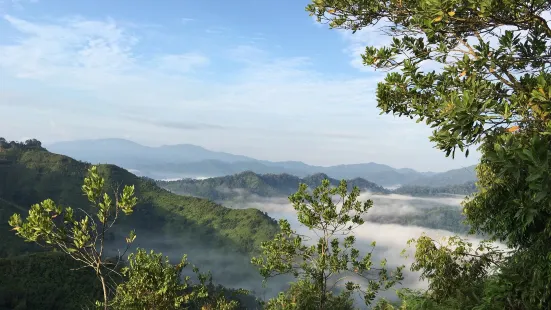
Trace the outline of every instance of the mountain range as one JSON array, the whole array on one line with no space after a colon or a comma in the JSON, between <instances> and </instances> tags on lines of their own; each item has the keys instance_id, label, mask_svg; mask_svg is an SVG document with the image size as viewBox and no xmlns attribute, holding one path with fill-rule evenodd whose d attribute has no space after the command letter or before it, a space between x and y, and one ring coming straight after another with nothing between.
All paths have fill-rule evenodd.
<instances>
[{"instance_id":1,"label":"mountain range","mask_svg":"<svg viewBox=\"0 0 551 310\"><path fill-rule=\"evenodd\" d=\"M186 179L170 181L157 181L157 184L161 187L181 195L187 195L209 199L215 201L220 201L241 198L245 199L249 196L254 195L261 197L284 197L296 192L300 183L305 183L311 188L319 186L324 179L329 179L332 186L337 186L340 181L329 177L325 174L319 173L302 178L287 174L258 174L251 171L246 171L241 173L227 176L210 178L201 180L195 179ZM349 189L355 186L362 190L367 190L374 193L388 194L390 191L381 186L361 178L355 178L347 182Z\"/></svg>"},{"instance_id":2,"label":"mountain range","mask_svg":"<svg viewBox=\"0 0 551 310\"><path fill-rule=\"evenodd\" d=\"M412 185L433 186L456 185L477 180L473 166L438 173L430 172L421 172L407 168L398 169L383 164L373 163L345 164L326 167L311 165L297 161L287 161L275 162L255 159L250 157L222 152L212 151L196 145L189 144L167 145L156 147L145 146L125 139L99 139L95 140L80 140L54 143L47 146L48 150L80 160L92 163L111 163L124 168L138 175L158 179L204 178L230 175L248 171L261 174L286 174L304 177L322 172L333 179L347 179L362 178L383 186Z\"/></svg>"},{"instance_id":3,"label":"mountain range","mask_svg":"<svg viewBox=\"0 0 551 310\"><path fill-rule=\"evenodd\" d=\"M338 186L340 181L321 173L312 175L302 178L287 174L258 174L251 171L246 171L241 173L226 176L203 179L186 179L165 181L161 180L155 181L159 186L179 195L186 195L203 198L219 202L238 199L245 201L249 198L255 200L255 196L268 198L277 197L286 197L296 192L301 182L312 188L317 187L323 179L328 179L332 186ZM362 178L347 179L348 188L357 187L363 192L369 192L373 194L398 194L411 196L426 197L457 195L465 196L473 193L477 190L473 181L458 185L449 185L436 187L416 185L412 186L408 185L390 190Z\"/></svg>"}]
</instances>

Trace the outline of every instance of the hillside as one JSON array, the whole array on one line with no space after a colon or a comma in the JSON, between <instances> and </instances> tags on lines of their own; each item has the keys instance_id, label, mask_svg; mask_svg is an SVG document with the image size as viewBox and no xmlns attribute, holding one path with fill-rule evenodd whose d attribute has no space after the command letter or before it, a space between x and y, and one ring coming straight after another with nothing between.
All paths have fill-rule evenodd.
<instances>
[{"instance_id":1,"label":"hillside","mask_svg":"<svg viewBox=\"0 0 551 310\"><path fill-rule=\"evenodd\" d=\"M249 171L220 177L202 179L187 179L168 181L155 181L159 186L177 194L206 198L215 201L232 200L238 198L244 199L253 195L264 197L284 197L296 192L300 183L304 183L311 187L319 185L323 179L328 178L334 186L338 185L339 180L330 177L326 174L318 173L301 178L290 174L260 174ZM414 196L436 196L459 195L465 196L476 192L476 187L473 181L455 185L436 186L418 185L405 185L393 190L388 190L374 183L361 178L347 179L349 188L356 186L362 191L367 191L380 194L396 194Z\"/></svg>"},{"instance_id":2,"label":"hillside","mask_svg":"<svg viewBox=\"0 0 551 310\"><path fill-rule=\"evenodd\" d=\"M137 241L153 234L160 237L166 236L179 241L173 246L183 245L190 247L195 244L245 253L253 251L260 242L268 239L278 230L274 220L256 209L233 210L204 199L176 195L159 187L153 182L139 178L123 169L112 165L101 165L98 170L106 179L107 186L135 185L139 203L134 214L122 218L117 226L124 231L129 227L135 228L138 235ZM7 218L14 212L23 213L33 204L49 198L64 205L79 207L89 205L82 194L80 187L89 165L68 157L51 153L39 146L12 145L11 149L4 147L1 153L5 163L0 166L0 210L1 227L6 228ZM12 232L3 228L0 232L0 239L9 241L10 245L4 243L0 256L15 255L20 251L32 250L23 241L15 239ZM20 250L13 250L17 246Z\"/></svg>"},{"instance_id":3,"label":"hillside","mask_svg":"<svg viewBox=\"0 0 551 310\"><path fill-rule=\"evenodd\" d=\"M48 252L46 253L36 253L7 258L0 258L0 270L3 274L0 278L0 309L54 309L58 310L89 309L94 308L93 301L101 298L101 287L92 269L77 269L81 265L63 253L57 252Z\"/></svg>"},{"instance_id":4,"label":"hillside","mask_svg":"<svg viewBox=\"0 0 551 310\"><path fill-rule=\"evenodd\" d=\"M370 162L366 163L337 165L327 167L311 165L298 161L284 161L276 162L264 160L259 160L245 156L213 151L192 144L167 145L156 147L148 147L125 139L99 139L97 140L80 140L55 143L48 146L51 151L69 156L79 160L94 163L111 163L136 172L136 174L156 179L218 177L250 171L260 174L288 174L304 177L318 173L324 173L335 179L346 179L363 178L384 186L393 186L401 184L429 185L434 186L452 184L462 184L466 182L475 180L474 174L465 174L455 171L441 173L425 172L420 172L407 168L394 168L387 165Z\"/></svg>"},{"instance_id":5,"label":"hillside","mask_svg":"<svg viewBox=\"0 0 551 310\"><path fill-rule=\"evenodd\" d=\"M245 198L252 195L263 197L270 197L287 196L297 191L299 184L304 183L311 187L318 186L322 180L328 178L333 186L339 185L339 180L333 179L324 174L315 174L302 178L288 174L258 174L251 171L247 171L238 174L221 177L210 178L202 180L192 179L186 179L174 181L157 181L158 185L177 194L207 198L216 201L229 200L239 198ZM362 190L379 193L389 193L389 191L376 184L360 178L356 178L347 182L350 188L356 186Z\"/></svg>"},{"instance_id":6,"label":"hillside","mask_svg":"<svg viewBox=\"0 0 551 310\"><path fill-rule=\"evenodd\" d=\"M464 196L472 194L476 192L477 190L475 182L467 182L463 184L442 186L434 187L429 186L409 185L405 185L394 190L393 189L393 193L405 195L416 196L433 196L456 195L460 195Z\"/></svg>"}]
</instances>

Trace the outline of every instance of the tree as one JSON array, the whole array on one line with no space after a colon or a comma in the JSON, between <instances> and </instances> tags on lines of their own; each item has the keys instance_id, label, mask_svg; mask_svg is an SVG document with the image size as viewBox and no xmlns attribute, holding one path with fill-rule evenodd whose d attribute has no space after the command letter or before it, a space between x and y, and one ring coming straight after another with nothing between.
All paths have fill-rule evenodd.
<instances>
[{"instance_id":1,"label":"tree","mask_svg":"<svg viewBox=\"0 0 551 310\"><path fill-rule=\"evenodd\" d=\"M295 310L315 310L320 309L320 291L316 284L309 280L302 279L294 283L291 283L289 288L286 292L282 292L275 298L270 299L264 306L264 310L276 310L280 309ZM354 309L353 302L350 298L351 292L349 291L339 295L327 294L325 302L325 309L338 310L350 310Z\"/></svg>"},{"instance_id":2,"label":"tree","mask_svg":"<svg viewBox=\"0 0 551 310\"><path fill-rule=\"evenodd\" d=\"M25 143L24 143L26 147L30 147L41 148L41 142L39 140L35 139L30 139L26 140Z\"/></svg>"},{"instance_id":3,"label":"tree","mask_svg":"<svg viewBox=\"0 0 551 310\"><path fill-rule=\"evenodd\" d=\"M393 272L389 272L386 267L386 260L381 261L381 268L374 267L371 259L373 249L365 257L360 257L360 251L353 247L356 240L353 234L353 230L364 223L363 217L374 203L370 200L363 202L357 201L360 191L356 186L348 193L346 180L341 181L338 187L330 187L330 180L326 179L309 194L307 184L301 184L297 192L288 198L297 212L299 222L320 238L311 245L307 245L308 237L300 235L292 230L287 220L280 220L281 233L277 234L274 239L261 245L263 255L252 258L252 263L258 266L260 273L265 279L282 274L291 274L300 280L290 288L287 294L283 293L275 300L270 301L269 306L277 308L275 304L286 309L306 309L299 305L307 300L308 307L314 309L349 309L347 300L352 292L361 291L367 305L371 304L379 290L389 288L402 279L402 265ZM361 285L350 280L346 282L344 292L339 296L333 296L332 288L354 275L368 282L364 289ZM336 204L334 198L340 199ZM374 241L372 247L376 246Z\"/></svg>"},{"instance_id":4,"label":"tree","mask_svg":"<svg viewBox=\"0 0 551 310\"><path fill-rule=\"evenodd\" d=\"M188 265L185 255L182 259L180 263L175 266L171 265L167 257L163 258L161 254L157 254L152 251L149 253L142 249L137 249L136 253L129 254L127 266L122 268L122 274L127 280L119 285L116 291L116 295L113 303L116 309L152 309L157 307L161 309L179 309L181 305L185 300L183 290L187 289L188 277L182 284L181 277L182 269Z\"/></svg>"},{"instance_id":5,"label":"tree","mask_svg":"<svg viewBox=\"0 0 551 310\"><path fill-rule=\"evenodd\" d=\"M190 265L185 255L178 264L172 265L167 257L163 257L161 253L155 253L152 249L149 253L143 249L137 249L136 253L129 254L127 266L123 267L122 271L125 281L117 287L116 295L113 301L114 309L128 310L155 309L175 310L180 309L210 309L231 310L238 309L239 303L234 300L227 300L225 296L214 290L210 273L204 274L199 272L199 269L193 266L193 271L199 280L198 284L193 284L189 276L182 277L182 271Z\"/></svg>"},{"instance_id":6,"label":"tree","mask_svg":"<svg viewBox=\"0 0 551 310\"><path fill-rule=\"evenodd\" d=\"M493 275L502 266L504 256L510 254L487 241L482 242L474 248L472 242L468 242L456 236L445 238L440 242L424 235L416 239L411 239L408 244L416 243L415 261L410 268L414 271L421 271L421 280L429 280L429 289L426 296L438 304L445 305L450 309L472 309L484 303L480 293ZM482 309L492 309L492 307L485 307ZM493 309L499 308L495 304Z\"/></svg>"},{"instance_id":7,"label":"tree","mask_svg":"<svg viewBox=\"0 0 551 310\"><path fill-rule=\"evenodd\" d=\"M82 263L83 267L92 268L95 272L102 285L103 293L103 307L107 310L110 287L113 283L109 283L112 274L117 272L120 259L136 237L133 230L126 239L127 243L126 249L114 263L106 257L105 249L107 234L115 223L121 210L126 215L131 214L138 200L134 195L134 186L125 186L121 194L115 191L114 200L104 190L105 180L98 174L96 166L92 166L88 171L88 175L84 180L82 191L89 201L95 216L90 215L84 208L77 208L84 215L79 219L75 219L75 210L70 207L64 207L49 199L32 206L26 219L24 221L19 214L12 214L8 224L13 227L17 235L29 242L35 242L43 246L50 246L62 251L78 262Z\"/></svg>"},{"instance_id":8,"label":"tree","mask_svg":"<svg viewBox=\"0 0 551 310\"><path fill-rule=\"evenodd\" d=\"M544 15L551 10L551 2L547 0L448 0L314 0L306 8L318 21L329 23L330 27L355 31L380 23L386 23L385 33L394 37L389 45L379 48L367 47L362 57L365 65L384 70L391 70L377 88L378 107L383 112L424 121L434 129L431 139L448 156L455 156L456 150L464 151L467 157L470 148L478 146L482 156L477 169L479 191L464 203L464 212L474 232L481 232L504 242L516 251L504 259L493 283L501 288L492 290L491 300L507 300L506 307L520 309L549 309L551 305L551 178L551 28ZM425 63L434 63L439 70L422 70Z\"/></svg>"}]
</instances>

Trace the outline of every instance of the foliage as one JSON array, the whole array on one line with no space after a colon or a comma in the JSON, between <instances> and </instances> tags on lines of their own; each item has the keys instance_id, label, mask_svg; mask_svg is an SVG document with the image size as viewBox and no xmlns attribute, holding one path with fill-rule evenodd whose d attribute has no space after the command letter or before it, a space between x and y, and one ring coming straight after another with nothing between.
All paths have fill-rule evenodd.
<instances>
[{"instance_id":1,"label":"foliage","mask_svg":"<svg viewBox=\"0 0 551 310\"><path fill-rule=\"evenodd\" d=\"M330 309L331 292L331 285L335 286L352 274L368 281L367 288L363 289L360 285L351 281L346 282L345 289L350 293L356 291L362 292L366 304L370 304L380 289L387 289L403 278L401 273L402 267L398 267L395 272L387 272L385 259L381 263L381 268L374 267L371 258L371 252L361 258L359 251L354 248L355 238L352 232L356 228L364 223L362 217L372 206L372 201L368 200L363 203L357 200L359 193L359 189L355 188L348 194L347 183L343 180L337 188L330 188L330 180L324 179L321 185L317 187L309 194L307 184L301 184L297 192L288 198L297 212L299 222L318 236L319 240L311 245L307 245L308 239L291 230L288 220L280 220L281 233L272 240L262 244L262 256L253 258L252 263L259 267L260 274L265 278L283 274L290 274L305 281L295 288L304 291L312 299L312 292L316 292L317 309ZM282 295L271 304L284 302L288 297ZM334 198L338 198L341 203L340 207L334 202ZM338 237L344 237L341 241ZM339 280L334 278L340 276Z\"/></svg>"},{"instance_id":2,"label":"foliage","mask_svg":"<svg viewBox=\"0 0 551 310\"><path fill-rule=\"evenodd\" d=\"M0 137L0 150L4 151L8 149L43 149L40 141L36 139L29 139L24 142L10 141L8 141L4 138Z\"/></svg>"},{"instance_id":3,"label":"foliage","mask_svg":"<svg viewBox=\"0 0 551 310\"><path fill-rule=\"evenodd\" d=\"M345 291L338 295L334 295L332 291L321 292L318 286L309 280L301 279L296 282L291 284L289 288L286 292L282 292L275 298L270 299L264 306L265 310L287 309L290 310L318 310L321 302L320 296L324 296L325 309L340 310L350 310L354 309L352 300L350 299L351 291Z\"/></svg>"},{"instance_id":4,"label":"foliage","mask_svg":"<svg viewBox=\"0 0 551 310\"><path fill-rule=\"evenodd\" d=\"M152 251L149 253L142 249L137 249L137 252L129 255L127 266L123 267L122 274L127 280L117 287L116 295L113 303L116 309L151 309L157 307L168 310L173 309L178 309L184 301L184 296L180 293L187 288L187 283L180 283L182 268L188 264L184 257L179 265L173 266L170 264L167 257L163 259L162 254L156 254Z\"/></svg>"},{"instance_id":5,"label":"foliage","mask_svg":"<svg viewBox=\"0 0 551 310\"><path fill-rule=\"evenodd\" d=\"M209 274L201 274L197 268L193 266L193 271L198 275L199 283L195 285L192 284L189 276L183 277L182 272L189 264L185 255L178 265L171 265L167 256L163 258L161 253L149 252L139 248L136 253L130 254L128 258L128 264L122 270L125 281L118 286L114 302L114 309L176 309L190 308L195 309L210 308L231 310L239 308L239 302L235 300L227 300L223 294L212 289L212 279Z\"/></svg>"},{"instance_id":6,"label":"foliage","mask_svg":"<svg viewBox=\"0 0 551 310\"><path fill-rule=\"evenodd\" d=\"M481 303L480 296L480 291L484 286L489 276L498 270L505 254L495 246L488 242L481 242L476 248L469 242L457 237L452 237L445 239L445 245L426 236L419 237L421 238L409 240L416 243L415 261L411 267L412 271L421 271L421 280L429 279L429 298L437 302L456 300L461 301L459 309L471 309Z\"/></svg>"},{"instance_id":7,"label":"foliage","mask_svg":"<svg viewBox=\"0 0 551 310\"><path fill-rule=\"evenodd\" d=\"M102 298L102 289L93 270L89 269L80 269L81 264L63 253L59 252L43 252L7 258L0 258L0 309L6 309L29 310L33 309L56 310L69 310L86 308L93 309L94 301Z\"/></svg>"},{"instance_id":8,"label":"foliage","mask_svg":"<svg viewBox=\"0 0 551 310\"><path fill-rule=\"evenodd\" d=\"M105 179L98 175L97 167L93 166L89 170L89 175L84 180L82 191L96 211L93 217L81 208L76 209L84 214L81 218L77 219L73 208L59 205L48 199L31 207L28 216L24 221L18 213L13 214L9 221L9 225L15 230L16 234L28 242L35 242L44 246L50 246L60 250L86 267L93 269L95 273L101 282L103 291L103 305L106 310L108 305L109 285L108 281L111 277L111 273L117 273L118 261L114 266L106 260L104 250L108 232L115 223L121 210L126 215L131 214L137 202L133 186L125 186L120 194L115 191L114 200L104 191ZM134 241L135 237L133 230L126 239L128 244Z\"/></svg>"},{"instance_id":9,"label":"foliage","mask_svg":"<svg viewBox=\"0 0 551 310\"><path fill-rule=\"evenodd\" d=\"M4 258L18 256L24 254L35 252L43 251L43 248L33 243L22 242L21 238L10 232L11 228L8 223L9 219L14 212L26 212L27 209L12 203L0 197L0 234L2 242L0 242L0 257Z\"/></svg>"},{"instance_id":10,"label":"foliage","mask_svg":"<svg viewBox=\"0 0 551 310\"><path fill-rule=\"evenodd\" d=\"M306 9L320 21L328 21L331 27L358 30L381 22L387 24L386 32L393 37L391 44L378 48L368 46L362 56L364 64L375 68L392 70L377 87L378 107L384 112L424 121L435 129L430 139L448 156L454 156L457 149L468 154L471 147L478 145L483 156L477 169L479 191L464 203L464 211L473 230L503 241L516 252L505 260L493 279L487 279L493 295L486 299L509 301L504 306L510 309L547 309L551 307L551 166L551 29L543 14L551 10L551 2L544 0L525 1L519 0L453 0L449 1L415 0L313 0ZM422 64L432 63L440 69L430 71L422 68Z\"/></svg>"}]
</instances>

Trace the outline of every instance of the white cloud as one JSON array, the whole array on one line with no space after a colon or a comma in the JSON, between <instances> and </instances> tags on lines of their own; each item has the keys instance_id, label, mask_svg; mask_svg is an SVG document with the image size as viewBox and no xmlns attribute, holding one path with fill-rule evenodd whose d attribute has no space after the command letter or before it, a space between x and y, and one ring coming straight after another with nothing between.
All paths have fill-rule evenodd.
<instances>
[{"instance_id":1,"label":"white cloud","mask_svg":"<svg viewBox=\"0 0 551 310\"><path fill-rule=\"evenodd\" d=\"M42 79L54 79L58 82L79 85L86 88L95 86L93 84L102 85L109 84L122 77L128 72L136 68L135 59L131 51L134 45L138 42L137 38L127 33L113 21L89 21L76 18L68 20L61 24L43 24L33 23L7 15L5 19L12 27L19 31L21 37L16 44L0 46L0 65L19 78Z\"/></svg>"},{"instance_id":2,"label":"white cloud","mask_svg":"<svg viewBox=\"0 0 551 310\"><path fill-rule=\"evenodd\" d=\"M421 169L445 170L453 163L436 150L428 140L430 129L406 120L378 114L374 92L379 76L371 75L361 78L334 77L321 73L311 59L303 57L276 57L270 52L253 45L216 46L227 58L215 58L191 46L186 50L172 50L168 53L145 53L143 48L156 44L139 35L139 27L125 27L113 20L89 20L82 18L68 18L56 21L31 21L5 15L18 40L0 46L0 90L2 94L10 94L11 98L0 97L0 106L10 105L8 121L0 124L3 135L21 136L20 131L46 141L125 136L146 144L194 143L216 150L245 154L262 159L283 160L301 160L316 164L329 164L374 161L401 167L408 166ZM222 131L218 129L188 130L188 126L176 126L177 122L213 124L229 129ZM155 119L157 124L137 121L137 117ZM49 125L48 118L56 121L56 131ZM28 124L24 129L15 123L15 119ZM173 126L159 126L164 122L170 122ZM93 127L99 123L106 126Z\"/></svg>"}]
</instances>

